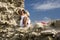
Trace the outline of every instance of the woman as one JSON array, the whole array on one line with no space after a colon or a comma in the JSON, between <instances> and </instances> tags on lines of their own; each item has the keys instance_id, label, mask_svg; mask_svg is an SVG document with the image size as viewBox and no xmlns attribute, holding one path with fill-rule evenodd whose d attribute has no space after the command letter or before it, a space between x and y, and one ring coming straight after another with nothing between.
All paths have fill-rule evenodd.
<instances>
[{"instance_id":1,"label":"woman","mask_svg":"<svg viewBox=\"0 0 60 40\"><path fill-rule=\"evenodd\" d=\"M18 12L20 16L20 26L23 27L29 27L30 26L30 22L29 15L28 11L22 10L23 11L19 10Z\"/></svg>"},{"instance_id":2,"label":"woman","mask_svg":"<svg viewBox=\"0 0 60 40\"><path fill-rule=\"evenodd\" d=\"M23 10L21 11L20 22L20 26L22 27L26 27L26 26L27 22L26 24L27 17L25 15L25 11Z\"/></svg>"}]
</instances>

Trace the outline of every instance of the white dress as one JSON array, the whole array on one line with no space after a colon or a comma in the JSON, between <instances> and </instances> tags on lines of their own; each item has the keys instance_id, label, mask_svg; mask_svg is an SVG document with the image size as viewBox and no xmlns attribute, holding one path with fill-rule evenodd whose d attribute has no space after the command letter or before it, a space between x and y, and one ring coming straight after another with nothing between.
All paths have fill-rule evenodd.
<instances>
[{"instance_id":1,"label":"white dress","mask_svg":"<svg viewBox=\"0 0 60 40\"><path fill-rule=\"evenodd\" d=\"M23 21L23 20L25 16L21 16L20 25L22 28L24 26Z\"/></svg>"},{"instance_id":2,"label":"white dress","mask_svg":"<svg viewBox=\"0 0 60 40\"><path fill-rule=\"evenodd\" d=\"M30 17L25 16L21 16L20 25L22 28L24 26L23 21L24 17L27 17L27 27L30 27L31 21L29 18Z\"/></svg>"}]
</instances>

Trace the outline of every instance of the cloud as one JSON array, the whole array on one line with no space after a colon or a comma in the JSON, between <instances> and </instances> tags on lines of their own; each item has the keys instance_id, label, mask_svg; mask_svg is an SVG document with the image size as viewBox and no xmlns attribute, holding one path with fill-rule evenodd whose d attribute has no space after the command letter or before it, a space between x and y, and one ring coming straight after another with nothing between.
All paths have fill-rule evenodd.
<instances>
[{"instance_id":1,"label":"cloud","mask_svg":"<svg viewBox=\"0 0 60 40\"><path fill-rule=\"evenodd\" d=\"M41 4L37 3L32 5L33 9L42 10L48 10L58 8L60 8L60 4L59 0L57 1L52 1L54 2L50 1L45 1L45 2Z\"/></svg>"},{"instance_id":2,"label":"cloud","mask_svg":"<svg viewBox=\"0 0 60 40\"><path fill-rule=\"evenodd\" d=\"M51 18L49 17L44 17L43 20L48 21L49 20L50 22Z\"/></svg>"}]
</instances>

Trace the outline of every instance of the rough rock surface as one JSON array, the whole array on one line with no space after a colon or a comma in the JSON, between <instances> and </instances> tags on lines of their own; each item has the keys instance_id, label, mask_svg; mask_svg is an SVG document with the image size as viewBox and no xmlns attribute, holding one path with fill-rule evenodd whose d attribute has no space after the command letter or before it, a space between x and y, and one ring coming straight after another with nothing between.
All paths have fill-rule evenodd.
<instances>
[{"instance_id":1,"label":"rough rock surface","mask_svg":"<svg viewBox=\"0 0 60 40\"><path fill-rule=\"evenodd\" d=\"M15 36L16 30L15 32L15 28L18 28L19 24L19 15L17 14L17 10L22 9L24 9L24 0L0 0L0 40L13 40L12 37ZM17 27L17 25L18 25L18 26Z\"/></svg>"}]
</instances>

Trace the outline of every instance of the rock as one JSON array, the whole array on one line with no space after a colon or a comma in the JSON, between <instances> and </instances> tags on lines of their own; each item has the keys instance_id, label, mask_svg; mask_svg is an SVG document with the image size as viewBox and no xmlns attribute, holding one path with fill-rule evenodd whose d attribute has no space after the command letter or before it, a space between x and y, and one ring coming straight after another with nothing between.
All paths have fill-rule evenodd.
<instances>
[{"instance_id":1,"label":"rock","mask_svg":"<svg viewBox=\"0 0 60 40\"><path fill-rule=\"evenodd\" d=\"M18 21L19 17L16 12L17 9L18 11L18 8L21 9L23 8L24 10L24 0L0 0L0 39L5 40L11 39L10 40L12 39L13 40L12 37L13 39L13 35L14 37L17 31L18 33L16 34L18 34L20 33L16 30L14 29L19 27L16 26L20 24L18 23L19 19Z\"/></svg>"}]
</instances>

